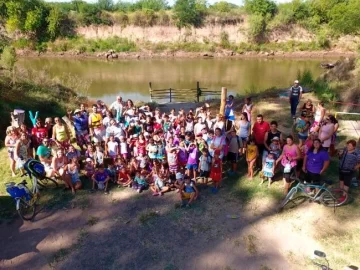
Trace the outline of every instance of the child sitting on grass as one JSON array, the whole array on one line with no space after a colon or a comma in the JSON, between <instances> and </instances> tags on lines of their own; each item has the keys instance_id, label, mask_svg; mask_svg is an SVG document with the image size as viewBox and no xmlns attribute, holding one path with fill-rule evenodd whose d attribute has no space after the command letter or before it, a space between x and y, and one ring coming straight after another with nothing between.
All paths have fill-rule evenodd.
<instances>
[{"instance_id":1,"label":"child sitting on grass","mask_svg":"<svg viewBox=\"0 0 360 270\"><path fill-rule=\"evenodd\" d=\"M108 189L108 183L110 179L109 175L108 174L105 170L103 165L97 165L97 169L92 178L93 181L92 188L90 191L92 194L95 190L95 184L96 184L99 190L104 190L104 194L109 194Z\"/></svg>"},{"instance_id":2,"label":"child sitting on grass","mask_svg":"<svg viewBox=\"0 0 360 270\"><path fill-rule=\"evenodd\" d=\"M170 188L169 187L165 185L166 180L164 175L163 174L159 174L159 175L156 179L154 185L150 186L150 187L153 192L153 196L162 196L165 192L169 191Z\"/></svg>"},{"instance_id":3,"label":"child sitting on grass","mask_svg":"<svg viewBox=\"0 0 360 270\"><path fill-rule=\"evenodd\" d=\"M118 177L117 183L119 188L122 187L131 187L132 180L130 175L127 170L126 167L123 167L120 171Z\"/></svg>"},{"instance_id":4,"label":"child sitting on grass","mask_svg":"<svg viewBox=\"0 0 360 270\"><path fill-rule=\"evenodd\" d=\"M142 175L140 172L136 172L136 174L134 178L133 184L132 185L133 189L137 190L138 193L140 193L144 190L148 188L148 184L146 180L146 177L144 173Z\"/></svg>"},{"instance_id":5,"label":"child sitting on grass","mask_svg":"<svg viewBox=\"0 0 360 270\"><path fill-rule=\"evenodd\" d=\"M184 177L182 173L178 172L179 173L176 173L175 177L175 181L174 185L176 188L177 189L176 192L180 192L180 190L184 182Z\"/></svg>"},{"instance_id":6,"label":"child sitting on grass","mask_svg":"<svg viewBox=\"0 0 360 270\"><path fill-rule=\"evenodd\" d=\"M95 169L94 162L92 159L88 157L85 161L86 161L84 169L85 169L86 175L89 179L92 179L93 174L95 173Z\"/></svg>"},{"instance_id":7,"label":"child sitting on grass","mask_svg":"<svg viewBox=\"0 0 360 270\"><path fill-rule=\"evenodd\" d=\"M189 176L185 176L184 182L180 190L180 197L182 201L181 207L190 207L193 201L195 201L197 198L199 193L194 181L190 180L190 178Z\"/></svg>"}]
</instances>

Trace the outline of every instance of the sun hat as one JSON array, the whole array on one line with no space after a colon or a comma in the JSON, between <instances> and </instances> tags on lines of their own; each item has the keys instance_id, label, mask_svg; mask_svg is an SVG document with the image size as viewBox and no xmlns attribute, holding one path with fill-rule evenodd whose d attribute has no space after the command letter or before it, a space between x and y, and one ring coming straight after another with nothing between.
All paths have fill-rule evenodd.
<instances>
[{"instance_id":1,"label":"sun hat","mask_svg":"<svg viewBox=\"0 0 360 270\"><path fill-rule=\"evenodd\" d=\"M295 80L294 83L297 84L300 82L297 80Z\"/></svg>"},{"instance_id":2,"label":"sun hat","mask_svg":"<svg viewBox=\"0 0 360 270\"><path fill-rule=\"evenodd\" d=\"M273 140L279 141L279 137L275 136L277 137L272 138L271 142L272 141L275 141Z\"/></svg>"},{"instance_id":3,"label":"sun hat","mask_svg":"<svg viewBox=\"0 0 360 270\"><path fill-rule=\"evenodd\" d=\"M82 111L80 109L76 109L74 112L74 114L80 113Z\"/></svg>"}]
</instances>

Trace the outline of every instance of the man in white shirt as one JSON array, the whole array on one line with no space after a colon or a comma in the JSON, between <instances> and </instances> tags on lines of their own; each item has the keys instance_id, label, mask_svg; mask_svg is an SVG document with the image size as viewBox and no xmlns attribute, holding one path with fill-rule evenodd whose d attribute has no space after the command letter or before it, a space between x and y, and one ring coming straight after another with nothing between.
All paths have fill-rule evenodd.
<instances>
[{"instance_id":1,"label":"man in white shirt","mask_svg":"<svg viewBox=\"0 0 360 270\"><path fill-rule=\"evenodd\" d=\"M122 99L120 96L117 96L116 102L115 100L110 106L109 109L110 111L114 111L113 114L118 123L119 122L121 117L123 112L123 108Z\"/></svg>"}]
</instances>

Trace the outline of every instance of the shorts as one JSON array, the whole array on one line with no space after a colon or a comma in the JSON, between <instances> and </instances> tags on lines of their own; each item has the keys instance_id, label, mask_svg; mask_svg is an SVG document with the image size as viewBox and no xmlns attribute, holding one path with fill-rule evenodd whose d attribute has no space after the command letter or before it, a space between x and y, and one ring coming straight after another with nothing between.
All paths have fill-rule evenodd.
<instances>
[{"instance_id":1,"label":"shorts","mask_svg":"<svg viewBox=\"0 0 360 270\"><path fill-rule=\"evenodd\" d=\"M80 131L76 132L76 139L79 144L86 144L90 143L89 136L89 134L87 130L83 131Z\"/></svg>"},{"instance_id":2,"label":"shorts","mask_svg":"<svg viewBox=\"0 0 360 270\"><path fill-rule=\"evenodd\" d=\"M9 151L8 149L8 157L12 160L14 160L14 151Z\"/></svg>"},{"instance_id":3,"label":"shorts","mask_svg":"<svg viewBox=\"0 0 360 270\"><path fill-rule=\"evenodd\" d=\"M78 176L76 175L71 175L71 180L73 184L76 184L77 182L81 182Z\"/></svg>"},{"instance_id":4,"label":"shorts","mask_svg":"<svg viewBox=\"0 0 360 270\"><path fill-rule=\"evenodd\" d=\"M238 158L238 154L237 153L229 152L227 156L227 160L234 164L235 163L236 163Z\"/></svg>"},{"instance_id":5,"label":"shorts","mask_svg":"<svg viewBox=\"0 0 360 270\"><path fill-rule=\"evenodd\" d=\"M352 171L345 171L339 170L339 180L344 182L344 185L348 187L352 186L351 185L351 182L354 175L354 172Z\"/></svg>"},{"instance_id":6,"label":"shorts","mask_svg":"<svg viewBox=\"0 0 360 270\"><path fill-rule=\"evenodd\" d=\"M303 159L299 159L298 161L297 159L296 170L298 171L302 170L303 164L304 159L303 161Z\"/></svg>"},{"instance_id":7,"label":"shorts","mask_svg":"<svg viewBox=\"0 0 360 270\"><path fill-rule=\"evenodd\" d=\"M103 141L105 141L105 129L101 128L94 128L93 139L95 143Z\"/></svg>"},{"instance_id":8,"label":"shorts","mask_svg":"<svg viewBox=\"0 0 360 270\"><path fill-rule=\"evenodd\" d=\"M306 181L312 184L319 185L321 182L321 175L318 173L313 173L308 171L306 175Z\"/></svg>"},{"instance_id":9,"label":"shorts","mask_svg":"<svg viewBox=\"0 0 360 270\"><path fill-rule=\"evenodd\" d=\"M198 169L198 165L196 164L187 164L186 167L188 170L192 170L190 169L197 170Z\"/></svg>"},{"instance_id":10,"label":"shorts","mask_svg":"<svg viewBox=\"0 0 360 270\"><path fill-rule=\"evenodd\" d=\"M262 156L265 149L266 149L264 144L256 144L258 148L258 152L260 157Z\"/></svg>"},{"instance_id":11,"label":"shorts","mask_svg":"<svg viewBox=\"0 0 360 270\"><path fill-rule=\"evenodd\" d=\"M183 200L187 200L191 199L192 194L194 194L194 192L189 193L185 192L183 193L182 194L182 198Z\"/></svg>"},{"instance_id":12,"label":"shorts","mask_svg":"<svg viewBox=\"0 0 360 270\"><path fill-rule=\"evenodd\" d=\"M283 177L287 183L291 183L292 181L290 178L290 176L294 174L295 167L292 167L289 173L283 173Z\"/></svg>"},{"instance_id":13,"label":"shorts","mask_svg":"<svg viewBox=\"0 0 360 270\"><path fill-rule=\"evenodd\" d=\"M200 170L200 177L208 178L210 174L210 171L206 171Z\"/></svg>"},{"instance_id":14,"label":"shorts","mask_svg":"<svg viewBox=\"0 0 360 270\"><path fill-rule=\"evenodd\" d=\"M69 140L64 140L66 141L59 142L61 148L63 149L67 149L70 145Z\"/></svg>"},{"instance_id":15,"label":"shorts","mask_svg":"<svg viewBox=\"0 0 360 270\"><path fill-rule=\"evenodd\" d=\"M305 140L309 137L306 135L302 135L298 134L298 138L301 140Z\"/></svg>"}]
</instances>

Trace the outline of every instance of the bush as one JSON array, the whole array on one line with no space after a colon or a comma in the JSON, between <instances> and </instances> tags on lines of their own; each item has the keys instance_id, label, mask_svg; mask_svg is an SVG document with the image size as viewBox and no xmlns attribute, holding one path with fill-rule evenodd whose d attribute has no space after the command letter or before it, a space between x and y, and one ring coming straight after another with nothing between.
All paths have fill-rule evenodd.
<instances>
[{"instance_id":1,"label":"bush","mask_svg":"<svg viewBox=\"0 0 360 270\"><path fill-rule=\"evenodd\" d=\"M251 14L261 14L259 15L266 16L267 14L271 14L269 15L274 16L277 10L277 6L276 6L275 2L274 2L270 0L245 0L245 9Z\"/></svg>"},{"instance_id":2,"label":"bush","mask_svg":"<svg viewBox=\"0 0 360 270\"><path fill-rule=\"evenodd\" d=\"M124 27L128 25L129 25L129 18L127 14L123 12L119 12L112 14L114 24L118 24Z\"/></svg>"},{"instance_id":3,"label":"bush","mask_svg":"<svg viewBox=\"0 0 360 270\"><path fill-rule=\"evenodd\" d=\"M258 14L254 14L249 17L249 24L248 35L251 40L255 42L260 42L264 37L265 32L266 28L266 24L265 19L262 15Z\"/></svg>"},{"instance_id":4,"label":"bush","mask_svg":"<svg viewBox=\"0 0 360 270\"><path fill-rule=\"evenodd\" d=\"M20 38L16 40L12 43L12 45L13 47L17 49L23 49L32 47L32 43L29 39L25 38Z\"/></svg>"},{"instance_id":5,"label":"bush","mask_svg":"<svg viewBox=\"0 0 360 270\"><path fill-rule=\"evenodd\" d=\"M194 0L177 0L175 4L173 9L174 13L174 17L176 21L176 24L179 29L185 27L193 26L195 27L199 27L202 25L203 21L204 13L199 8L196 1Z\"/></svg>"},{"instance_id":6,"label":"bush","mask_svg":"<svg viewBox=\"0 0 360 270\"><path fill-rule=\"evenodd\" d=\"M15 48L10 46L6 46L3 50L2 54L1 55L1 59L0 64L1 62L2 67L12 72L14 69L17 59Z\"/></svg>"},{"instance_id":7,"label":"bush","mask_svg":"<svg viewBox=\"0 0 360 270\"><path fill-rule=\"evenodd\" d=\"M356 34L360 32L360 20L359 16L360 12L360 0L351 0L347 3L340 3L334 6L329 12L330 21L329 23L332 29L338 33L343 34Z\"/></svg>"},{"instance_id":8,"label":"bush","mask_svg":"<svg viewBox=\"0 0 360 270\"><path fill-rule=\"evenodd\" d=\"M228 48L230 47L229 34L225 31L221 31L220 38L220 45L224 48Z\"/></svg>"}]
</instances>

